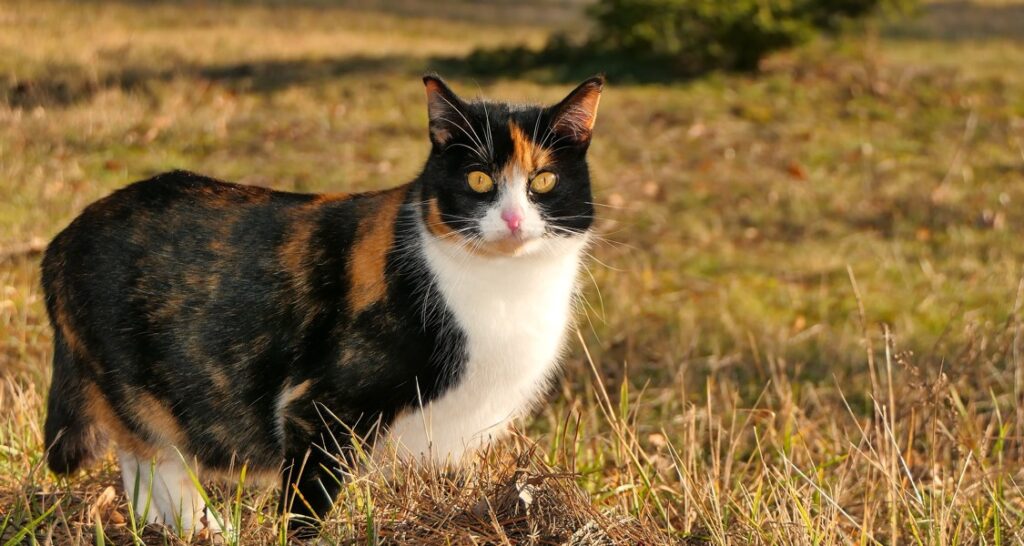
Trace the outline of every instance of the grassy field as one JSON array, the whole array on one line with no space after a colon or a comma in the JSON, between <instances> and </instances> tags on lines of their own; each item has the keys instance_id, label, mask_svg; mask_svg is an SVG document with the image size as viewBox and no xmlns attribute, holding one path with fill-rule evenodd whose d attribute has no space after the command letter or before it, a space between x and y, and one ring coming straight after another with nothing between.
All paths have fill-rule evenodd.
<instances>
[{"instance_id":1,"label":"grassy field","mask_svg":"<svg viewBox=\"0 0 1024 546\"><path fill-rule=\"evenodd\" d=\"M913 22L877 26L838 42L821 42L769 59L756 75L719 75L671 85L608 83L591 152L603 236L588 266L586 302L563 379L520 436L484 455L466 475L405 474L370 468L354 475L326 526L326 543L739 544L1024 544L1024 241L1024 3L929 4ZM316 4L299 7L232 2L67 2L4 0L0 10L0 543L179 543L180 538L132 526L113 459L70 480L56 480L43 466L41 429L51 350L38 276L38 249L88 203L127 183L174 167L288 191L367 190L403 183L415 175L428 150L421 72L482 46L541 42L552 27L541 8L511 15L447 6L439 19L411 7L396 14ZM279 542L271 491L231 485L209 491L239 529L243 545ZM459 73L451 83L465 94L534 101L556 101L569 87L547 79L485 80ZM526 510L515 497L525 486L535 499Z\"/></svg>"}]
</instances>

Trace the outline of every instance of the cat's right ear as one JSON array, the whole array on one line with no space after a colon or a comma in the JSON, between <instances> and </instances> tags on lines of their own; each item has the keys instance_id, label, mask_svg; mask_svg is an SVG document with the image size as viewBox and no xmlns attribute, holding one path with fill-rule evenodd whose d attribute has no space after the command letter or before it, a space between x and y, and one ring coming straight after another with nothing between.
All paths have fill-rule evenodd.
<instances>
[{"instance_id":1,"label":"cat's right ear","mask_svg":"<svg viewBox=\"0 0 1024 546\"><path fill-rule=\"evenodd\" d=\"M428 110L430 138L432 142L438 145L445 145L463 125L467 123L465 114L466 108L465 104L444 82L437 74L427 74L423 79L426 90Z\"/></svg>"}]
</instances>

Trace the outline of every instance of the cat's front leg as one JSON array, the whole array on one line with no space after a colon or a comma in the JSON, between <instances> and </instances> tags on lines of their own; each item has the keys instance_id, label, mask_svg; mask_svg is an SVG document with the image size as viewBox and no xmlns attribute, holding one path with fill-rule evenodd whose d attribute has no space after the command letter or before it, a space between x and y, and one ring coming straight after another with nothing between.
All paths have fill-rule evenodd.
<instances>
[{"instance_id":1,"label":"cat's front leg","mask_svg":"<svg viewBox=\"0 0 1024 546\"><path fill-rule=\"evenodd\" d=\"M298 538L310 538L317 535L324 518L331 509L345 479L338 466L338 458L328 454L322 445L312 443L308 448L287 458L282 474L282 486L280 504L281 513L287 518L289 531L294 533Z\"/></svg>"},{"instance_id":2,"label":"cat's front leg","mask_svg":"<svg viewBox=\"0 0 1024 546\"><path fill-rule=\"evenodd\" d=\"M117 450L126 496L131 504L138 523L164 524L187 538L206 530L211 536L230 532L229 524L204 503L203 495L197 487L197 479L194 469L189 469L181 455L173 447L167 447L159 452L155 458L145 458L124 450Z\"/></svg>"}]
</instances>

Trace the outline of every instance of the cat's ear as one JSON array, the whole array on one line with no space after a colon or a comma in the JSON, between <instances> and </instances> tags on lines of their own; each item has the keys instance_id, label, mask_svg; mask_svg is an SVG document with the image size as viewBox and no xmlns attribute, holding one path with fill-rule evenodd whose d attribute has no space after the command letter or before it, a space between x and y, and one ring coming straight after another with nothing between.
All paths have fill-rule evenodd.
<instances>
[{"instance_id":1,"label":"cat's ear","mask_svg":"<svg viewBox=\"0 0 1024 546\"><path fill-rule=\"evenodd\" d=\"M588 143L595 123L602 90L605 82L604 74L593 77L583 82L564 99L551 108L551 127L557 133L571 139L580 144Z\"/></svg>"},{"instance_id":2,"label":"cat's ear","mask_svg":"<svg viewBox=\"0 0 1024 546\"><path fill-rule=\"evenodd\" d=\"M423 79L426 90L428 111L430 137L433 143L440 145L447 143L464 124L468 123L465 112L467 111L465 103L450 89L440 77L435 74L427 74Z\"/></svg>"}]
</instances>

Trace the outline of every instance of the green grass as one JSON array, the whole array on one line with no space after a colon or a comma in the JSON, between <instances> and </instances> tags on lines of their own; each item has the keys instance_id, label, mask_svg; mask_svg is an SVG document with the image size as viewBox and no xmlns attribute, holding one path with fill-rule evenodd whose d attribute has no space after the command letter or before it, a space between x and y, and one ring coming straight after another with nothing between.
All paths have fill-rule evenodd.
<instances>
[{"instance_id":1,"label":"green grass","mask_svg":"<svg viewBox=\"0 0 1024 546\"><path fill-rule=\"evenodd\" d=\"M991 3L927 5L917 21L870 28L865 36L815 44L769 59L755 75L716 74L676 85L609 85L602 101L591 158L604 240L593 249L585 308L564 377L520 436L487 454L463 476L362 469L347 485L325 528L328 542L473 543L591 541L659 543L666 535L691 544L1021 544L1024 524L1024 368L1021 324L1024 284L1024 5ZM450 5L430 20L421 8L397 14L311 4L74 3L13 1L0 5L0 419L0 543L38 542L177 543L157 529L134 531L113 458L65 482L49 475L42 461L42 421L51 347L38 281L38 249L88 203L129 182L175 167L290 191L363 191L402 183L416 175L428 150L421 72L478 47L542 42L551 25L542 17L489 17L479 7L462 19ZM278 542L273 492L230 484L208 489L226 519L236 522L242 544ZM569 87L540 80L486 80L459 73L451 83L465 94L537 101L557 101ZM525 515L513 500L526 479L535 501Z\"/></svg>"}]
</instances>

